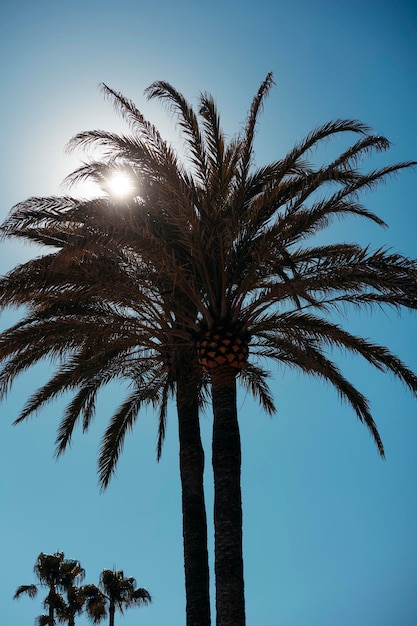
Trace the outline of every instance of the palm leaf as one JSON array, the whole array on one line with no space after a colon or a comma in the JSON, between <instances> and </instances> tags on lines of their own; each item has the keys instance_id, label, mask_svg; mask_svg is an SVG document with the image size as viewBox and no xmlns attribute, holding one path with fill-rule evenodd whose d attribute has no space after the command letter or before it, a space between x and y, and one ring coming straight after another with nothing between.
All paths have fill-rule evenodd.
<instances>
[{"instance_id":1,"label":"palm leaf","mask_svg":"<svg viewBox=\"0 0 417 626\"><path fill-rule=\"evenodd\" d=\"M114 474L116 466L122 450L126 434L131 431L137 418L139 411L144 403L156 403L158 400L161 386L158 380L151 382L151 378L140 386L136 386L132 393L122 404L113 416L103 436L100 450L98 466L99 478L100 483L103 489L107 487L112 475Z\"/></svg>"},{"instance_id":2,"label":"palm leaf","mask_svg":"<svg viewBox=\"0 0 417 626\"><path fill-rule=\"evenodd\" d=\"M18 587L13 597L15 599L19 598L22 594L25 594L32 598L36 597L38 590L36 585L32 584L33 585L23 585Z\"/></svg>"}]
</instances>

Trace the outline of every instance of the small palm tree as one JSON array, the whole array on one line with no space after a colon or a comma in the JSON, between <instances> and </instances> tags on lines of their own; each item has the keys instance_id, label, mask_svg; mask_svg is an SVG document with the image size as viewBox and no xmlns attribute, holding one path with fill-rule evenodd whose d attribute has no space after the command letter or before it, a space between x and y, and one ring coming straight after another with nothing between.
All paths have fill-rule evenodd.
<instances>
[{"instance_id":1,"label":"small palm tree","mask_svg":"<svg viewBox=\"0 0 417 626\"><path fill-rule=\"evenodd\" d=\"M87 614L94 623L99 623L108 616L109 618L109 626L114 626L116 610L123 614L125 609L135 606L143 606L148 605L151 601L151 597L148 591L143 588L137 588L135 579L131 577L125 578L123 570L110 570L106 569L101 572L99 586L91 585L85 586L84 590L86 598L86 604Z\"/></svg>"},{"instance_id":2,"label":"small palm tree","mask_svg":"<svg viewBox=\"0 0 417 626\"><path fill-rule=\"evenodd\" d=\"M82 580L84 576L84 571L79 562L75 560L65 559L64 552L58 552L52 555L41 553L38 557L34 569L35 574L39 582L38 584L25 585L19 586L14 595L15 600L23 594L25 594L32 598L36 597L38 592L38 586L45 587L49 590L44 602L44 606L48 609L48 615L39 616L37 619L38 626L55 626L55 617L58 611L62 611L65 604L60 591L69 591L77 582ZM68 623L73 626L73 621Z\"/></svg>"},{"instance_id":3,"label":"small palm tree","mask_svg":"<svg viewBox=\"0 0 417 626\"><path fill-rule=\"evenodd\" d=\"M84 587L80 587L72 584L65 589L65 598L63 597L60 603L56 607L56 612L59 623L66 623L70 626L75 626L75 617L83 612L86 599Z\"/></svg>"}]
</instances>

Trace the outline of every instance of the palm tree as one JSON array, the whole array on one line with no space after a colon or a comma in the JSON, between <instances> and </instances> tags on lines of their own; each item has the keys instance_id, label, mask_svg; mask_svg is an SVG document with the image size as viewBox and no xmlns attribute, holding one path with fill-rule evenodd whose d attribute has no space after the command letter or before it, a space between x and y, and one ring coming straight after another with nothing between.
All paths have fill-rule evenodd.
<instances>
[{"instance_id":1,"label":"palm tree","mask_svg":"<svg viewBox=\"0 0 417 626\"><path fill-rule=\"evenodd\" d=\"M351 243L319 244L313 238L330 226L334 218L354 216L383 225L382 220L359 203L359 191L373 188L390 175L413 164L406 162L363 173L359 167L367 154L387 150L390 143L356 120L336 120L314 130L285 157L259 169L253 166L253 144L258 115L274 81L269 73L254 98L243 133L227 142L213 98L207 94L201 94L198 116L179 92L166 82L156 82L146 91L149 97L165 100L178 116L186 147L185 159L175 154L129 100L105 86L105 90L131 124L134 136L126 137L100 130L77 134L71 146L102 146L105 158L85 165L69 178L73 181L88 178L104 183L109 172L119 169L130 173L138 188L135 197L125 204L123 217L104 210L97 201L90 207L72 200L34 199L18 206L3 228L4 234L61 246L64 257L77 259L77 237L84 255L91 243L91 255L104 263L121 249L124 257L117 268L127 268L132 254L147 275L148 301L157 302L141 338L134 346L148 346L151 364L162 363L156 354L165 354L165 370L175 360L177 392L185 354L197 355L203 374L193 368L197 387L207 375L210 380L214 415L212 453L215 488L214 527L217 626L242 626L245 622L242 548L242 510L240 484L240 440L236 406L237 378L250 388L270 413L274 407L261 363L267 358L330 382L370 431L382 457L385 452L366 399L344 376L326 352L328 348L343 348L366 359L369 363L400 378L415 395L417 388L417 377L386 348L349 333L330 316L347 307L369 308L381 306L417 308L416 262L384 249L374 251ZM75 328L88 320L88 311L95 315L93 322L104 319L103 300L98 304L88 287L85 300L72 284L60 283L55 309L47 286L24 295L24 266L22 279L18 274L6 276L4 303L31 303L34 316L1 337L0 354L6 364L1 380L5 389L16 375L35 360L26 347L31 324L65 322L50 339L61 347L45 346L36 354L60 354L74 347L58 337L63 328ZM329 164L315 166L307 160L311 150L324 141L351 132L359 139ZM85 385L78 403L91 416L91 402L99 386L109 379L109 365L77 380ZM121 448L113 427L102 449L102 467L111 472ZM77 307L85 307L83 317L77 321L68 302L71 289L78 295ZM45 389L27 405L28 413L54 395ZM85 355L92 364L100 351L84 338ZM72 432L70 418L60 434ZM127 419L119 434L133 423ZM54 390L63 388L59 381L53 383ZM38 347L38 337L28 343ZM71 232L72 245L66 245Z\"/></svg>"},{"instance_id":2,"label":"palm tree","mask_svg":"<svg viewBox=\"0 0 417 626\"><path fill-rule=\"evenodd\" d=\"M0 282L0 306L25 305L28 311L27 317L0 336L0 358L3 363L0 379L1 393L5 393L19 373L46 356L60 361L57 374L29 400L17 422L22 421L60 393L70 390L75 394L58 429L57 456L67 448L77 421L81 418L86 431L94 415L96 397L100 388L116 377L131 381L132 392L115 413L103 437L99 465L100 478L103 488L107 486L121 452L125 435L132 427L142 405L149 402L160 407L158 458L164 437L167 402L171 393L175 394L178 413L183 519L184 558L187 607L187 626L208 626L210 622L209 582L206 517L203 488L204 456L200 435L198 408L202 401L202 378L194 340L183 326L181 310L187 309L186 321L190 311L188 297L177 289L173 278L160 270L161 259L169 267L171 254L162 244L176 239L175 224L160 217L171 184L181 185L178 165L169 147L128 100L108 89L108 93L135 130L140 127L143 137L110 137L119 144L120 150L129 152L129 160L92 165L74 173L73 179L88 176L97 182L106 196L87 201L68 197L32 198L18 205L2 227L3 235L16 237L54 248L52 253L17 267ZM141 195L121 202L108 195L107 182L111 173L120 170L129 172ZM268 407L272 401L258 380L256 368L247 368L245 380ZM162 256L156 264L148 261L158 248ZM167 185L159 184L164 174ZM189 252L184 250L184 264Z\"/></svg>"},{"instance_id":3,"label":"palm tree","mask_svg":"<svg viewBox=\"0 0 417 626\"><path fill-rule=\"evenodd\" d=\"M60 592L69 590L74 587L76 582L82 580L84 576L84 571L79 562L75 560L65 559L64 552L58 552L52 555L41 553L38 557L34 569L35 574L39 582L38 584L25 585L19 586L14 595L15 599L19 598L22 594L26 594L32 598L36 597L39 586L48 588L48 593L43 604L48 610L48 615L42 615L37 620L38 626L55 626L55 616L63 607L65 603ZM70 625L74 623L70 621Z\"/></svg>"},{"instance_id":4,"label":"palm tree","mask_svg":"<svg viewBox=\"0 0 417 626\"><path fill-rule=\"evenodd\" d=\"M199 104L200 120L185 100L169 83L156 82L147 91L148 97L163 99L177 112L187 148L186 162L172 156L172 150L154 148L153 159L139 157L136 143L102 131L83 132L74 138L73 145L99 145L104 147L106 161L89 163L73 175L72 179L101 176L112 159L131 169L136 176L146 176L157 190L159 232L150 224L148 254L159 269L189 302L189 316L181 309L182 326L193 337L202 367L210 375L214 418L212 459L215 485L215 559L217 626L245 624L242 546L242 516L240 482L240 442L236 406L236 381L238 374L260 394L267 409L274 409L259 361L268 358L330 382L369 429L382 457L385 452L365 396L352 386L326 354L326 348L342 348L361 356L380 370L392 372L416 394L417 377L386 348L350 334L328 315L350 305L363 308L383 305L416 309L416 262L385 250L372 251L356 244L316 244L313 238L339 217L357 216L384 226L382 220L359 203L358 195L362 189L371 189L392 174L413 164L407 161L363 174L357 166L367 154L388 150L389 142L383 137L373 135L368 127L356 120L336 120L314 130L284 158L257 170L253 166L253 142L259 112L274 81L270 73L254 97L243 134L227 143L215 104L210 95L202 94ZM316 167L307 160L311 150L325 140L351 132L360 138L330 163ZM155 203L144 198L142 207L155 216ZM130 109L132 120L142 121L134 108ZM162 228L161 223L169 224L169 230Z\"/></svg>"},{"instance_id":5,"label":"palm tree","mask_svg":"<svg viewBox=\"0 0 417 626\"><path fill-rule=\"evenodd\" d=\"M167 213L181 234L177 246L189 251L191 269L185 277L181 261L170 271L177 276L178 285L196 306L198 314L190 317L188 325L194 335L201 365L210 374L214 415L212 453L215 488L214 521L217 625L242 626L245 622L242 547L242 514L240 480L241 451L236 405L236 378L249 367L249 354L252 362L267 358L328 381L352 407L357 416L369 429L382 457L384 449L366 399L343 375L327 354L327 348L342 348L362 357L378 369L394 373L416 396L417 378L389 349L348 333L328 315L350 305L365 308L383 306L417 308L416 262L386 250L371 251L356 244L318 244L313 239L337 217L357 216L383 225L383 221L359 203L358 194L362 189L371 189L391 174L412 165L409 161L362 174L358 166L368 153L387 150L389 143L385 138L373 135L368 127L354 120L336 120L314 130L284 158L257 170L253 166L253 142L258 115L274 80L270 73L256 94L242 135L228 142L222 131L216 106L211 96L203 93L198 106L203 129L193 123L183 98L172 86L164 82L154 83L147 91L149 97L167 101L179 115L193 169L183 176L186 186L185 198L179 193L166 206ZM308 162L308 155L319 143L342 133L355 133L360 138L330 164L316 167Z\"/></svg>"},{"instance_id":6,"label":"palm tree","mask_svg":"<svg viewBox=\"0 0 417 626\"><path fill-rule=\"evenodd\" d=\"M65 598L62 597L61 602L58 603L56 607L56 613L59 622L68 624L68 626L75 626L75 617L83 612L84 606L86 601L85 588L72 584L65 589Z\"/></svg>"},{"instance_id":7,"label":"palm tree","mask_svg":"<svg viewBox=\"0 0 417 626\"><path fill-rule=\"evenodd\" d=\"M96 395L103 386L115 378L123 378L131 384L131 393L117 410L104 434L99 464L100 477L103 488L107 486L121 452L125 435L132 427L143 404L150 403L160 408L158 459L162 450L168 398L175 393L178 410L183 519L184 555L188 626L209 626L210 617L207 527L203 488L204 456L200 435L198 408L202 400L201 379L197 371L197 356L193 342L178 342L172 333L171 291L167 280L159 290L164 292L163 298L154 291L155 275L132 250L132 234L121 219L121 209L108 198L81 201L70 198L36 198L21 204L4 227L11 234L54 247L54 252L19 266L1 281L1 305L23 304L29 309L25 318L0 336L0 351L3 367L0 376L1 390L3 394L19 373L46 356L61 359L56 375L28 401L18 421L23 420L49 400L68 390L75 392L58 430L57 455L61 455L70 442L76 422L82 418L83 429L87 430L94 416ZM136 238L144 240L143 225L138 222Z\"/></svg>"},{"instance_id":8,"label":"palm tree","mask_svg":"<svg viewBox=\"0 0 417 626\"><path fill-rule=\"evenodd\" d=\"M356 120L335 120L316 129L284 158L262 168L253 168L253 143L258 115L274 81L270 73L255 95L242 136L226 141L215 104L210 95L202 94L199 104L200 121L182 95L166 82L155 82L147 91L149 97L163 99L177 112L187 148L185 164L172 155L172 150L153 142L150 157L139 143L100 130L78 134L71 145L101 145L106 159L80 168L70 179L104 176L110 160L128 168L136 178L152 182L153 196L142 198L142 208L154 217L157 210L159 233L150 218L146 254L189 303L189 315L181 308L182 326L193 337L201 365L211 378L214 420L212 458L215 486L215 559L217 626L245 624L242 546L242 516L240 482L240 442L236 406L236 380L238 374L259 393L270 411L273 407L258 360L267 358L329 381L371 431L382 456L384 450L366 398L350 384L326 354L326 348L343 348L361 356L380 370L392 372L416 393L417 377L386 348L352 335L327 316L351 304L357 307L387 306L416 308L415 262L382 249L373 252L356 244L314 244L314 236L324 230L335 217L358 216L382 225L382 220L358 203L358 192L374 187L392 173L411 166L407 161L363 174L357 166L368 153L386 151L390 143ZM360 138L330 164L315 167L307 161L310 151L325 140L351 132ZM143 121L132 105L128 113L143 133ZM106 93L122 100L120 96L105 86Z\"/></svg>"},{"instance_id":9,"label":"palm tree","mask_svg":"<svg viewBox=\"0 0 417 626\"><path fill-rule=\"evenodd\" d=\"M125 609L134 606L145 606L151 602L151 597L148 591L143 588L137 588L135 579L131 577L125 578L123 570L110 570L106 569L101 572L99 586L91 585L86 585L85 590L87 612L93 623L99 623L109 615L109 626L114 626L116 609L123 615Z\"/></svg>"}]
</instances>

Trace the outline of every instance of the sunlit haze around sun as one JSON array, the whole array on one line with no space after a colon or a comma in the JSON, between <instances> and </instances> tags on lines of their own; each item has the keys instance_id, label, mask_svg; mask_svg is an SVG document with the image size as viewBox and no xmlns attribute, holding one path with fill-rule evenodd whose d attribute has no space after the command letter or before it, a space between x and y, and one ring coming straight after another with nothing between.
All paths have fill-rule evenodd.
<instances>
[{"instance_id":1,"label":"sunlit haze around sun","mask_svg":"<svg viewBox=\"0 0 417 626\"><path fill-rule=\"evenodd\" d=\"M127 174L121 172L112 175L112 176L108 181L108 185L111 195L116 196L119 198L124 198L133 192L134 186L132 181Z\"/></svg>"}]
</instances>

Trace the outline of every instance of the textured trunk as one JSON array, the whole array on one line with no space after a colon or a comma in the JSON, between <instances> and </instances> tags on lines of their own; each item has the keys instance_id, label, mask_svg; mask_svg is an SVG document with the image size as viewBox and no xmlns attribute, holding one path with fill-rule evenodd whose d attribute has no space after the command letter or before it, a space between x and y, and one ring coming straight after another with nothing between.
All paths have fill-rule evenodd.
<instances>
[{"instance_id":1,"label":"textured trunk","mask_svg":"<svg viewBox=\"0 0 417 626\"><path fill-rule=\"evenodd\" d=\"M115 618L115 606L114 602L110 601L109 608L109 626L114 626Z\"/></svg>"},{"instance_id":2,"label":"textured trunk","mask_svg":"<svg viewBox=\"0 0 417 626\"><path fill-rule=\"evenodd\" d=\"M177 384L177 405L179 428L180 456L180 469L182 489L183 534L186 602L186 626L210 626L209 572L207 544L207 525L203 483L204 463L204 454L201 441L198 408L198 383L190 368L186 375L181 377Z\"/></svg>"},{"instance_id":3,"label":"textured trunk","mask_svg":"<svg viewBox=\"0 0 417 626\"><path fill-rule=\"evenodd\" d=\"M55 626L55 596L56 592L54 587L51 587L50 589L48 607L48 616L49 626Z\"/></svg>"},{"instance_id":4,"label":"textured trunk","mask_svg":"<svg viewBox=\"0 0 417 626\"><path fill-rule=\"evenodd\" d=\"M245 626L245 618L243 564L242 537L241 467L241 449L236 402L236 370L227 365L213 369L211 374L212 386L212 396L214 420L213 427L212 459L214 476L214 509L216 600L216 626Z\"/></svg>"}]
</instances>

